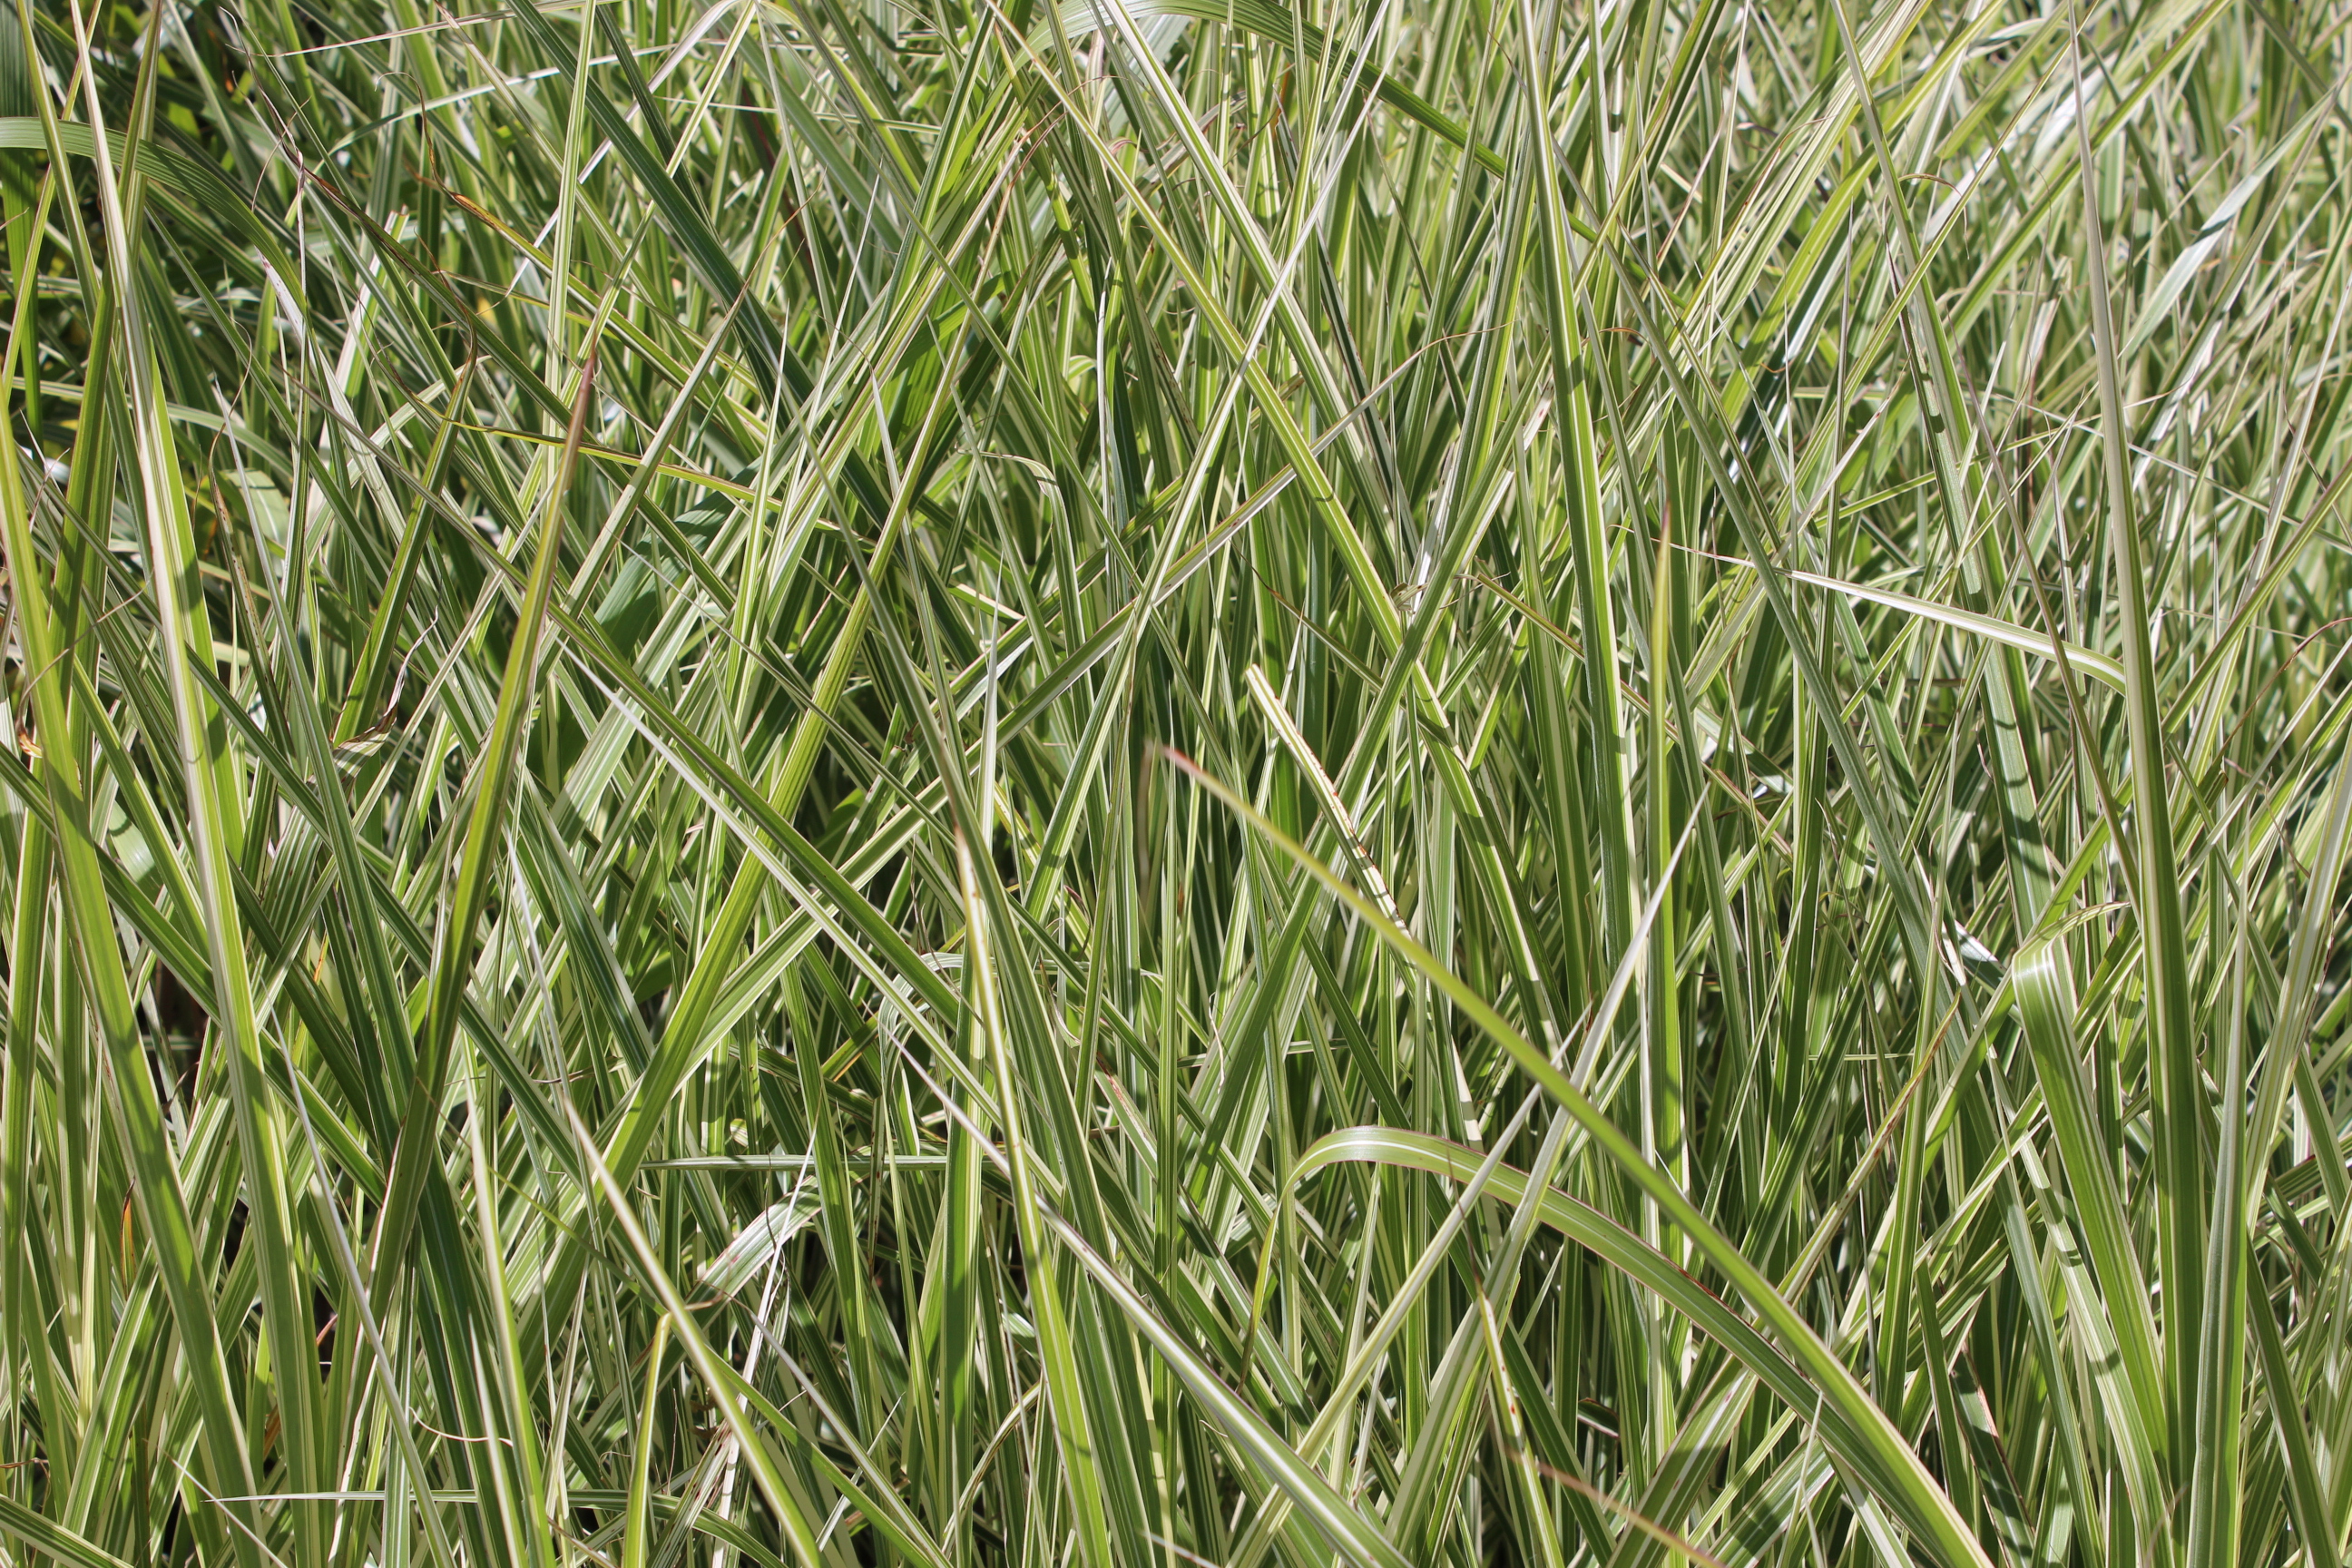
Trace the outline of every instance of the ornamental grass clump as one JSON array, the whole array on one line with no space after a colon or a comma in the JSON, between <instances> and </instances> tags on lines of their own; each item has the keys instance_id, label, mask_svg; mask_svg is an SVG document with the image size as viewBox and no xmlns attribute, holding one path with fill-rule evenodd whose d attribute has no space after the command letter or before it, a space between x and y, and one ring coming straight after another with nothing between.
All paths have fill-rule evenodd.
<instances>
[{"instance_id":1,"label":"ornamental grass clump","mask_svg":"<svg viewBox=\"0 0 2352 1568\"><path fill-rule=\"evenodd\" d=\"M0 16L5 738L0 765L0 1563L263 1568L2340 1568L2352 1520L2352 954L2341 938L2352 813L2350 10L2339 0L42 0Z\"/></svg>"}]
</instances>

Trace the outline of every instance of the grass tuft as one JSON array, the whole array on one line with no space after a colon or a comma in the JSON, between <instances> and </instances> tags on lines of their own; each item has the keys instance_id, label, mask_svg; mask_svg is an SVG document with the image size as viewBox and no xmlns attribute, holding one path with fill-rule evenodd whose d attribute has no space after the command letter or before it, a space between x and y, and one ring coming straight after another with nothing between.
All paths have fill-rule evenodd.
<instances>
[{"instance_id":1,"label":"grass tuft","mask_svg":"<svg viewBox=\"0 0 2352 1568\"><path fill-rule=\"evenodd\" d=\"M2340 942L2352 816L2349 9L2338 0L1647 0L1332 5L1326 0L257 0L20 2L0 17L0 198L8 437L1 442L0 1563L336 1568L2338 1568L2352 1521L2352 957Z\"/></svg>"}]
</instances>

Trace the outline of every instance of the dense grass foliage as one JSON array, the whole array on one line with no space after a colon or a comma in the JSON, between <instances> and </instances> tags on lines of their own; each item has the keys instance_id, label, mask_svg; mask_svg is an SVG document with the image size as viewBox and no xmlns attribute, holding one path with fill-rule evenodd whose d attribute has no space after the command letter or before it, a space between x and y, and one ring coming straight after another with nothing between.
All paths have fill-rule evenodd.
<instances>
[{"instance_id":1,"label":"dense grass foliage","mask_svg":"<svg viewBox=\"0 0 2352 1568\"><path fill-rule=\"evenodd\" d=\"M2340 0L44 0L0 26L10 438L0 441L8 740L0 773L6 997L0 1091L0 1562L31 1563L1025 1568L1682 1564L2337 1568L2352 1521L2352 1032L2337 887L2352 837L2346 6Z\"/></svg>"}]
</instances>

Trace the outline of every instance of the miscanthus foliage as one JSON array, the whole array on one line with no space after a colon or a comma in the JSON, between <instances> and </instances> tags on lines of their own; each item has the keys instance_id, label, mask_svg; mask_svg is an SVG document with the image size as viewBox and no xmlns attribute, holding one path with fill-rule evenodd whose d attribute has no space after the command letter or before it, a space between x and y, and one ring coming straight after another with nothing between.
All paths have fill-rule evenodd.
<instances>
[{"instance_id":1,"label":"miscanthus foliage","mask_svg":"<svg viewBox=\"0 0 2352 1568\"><path fill-rule=\"evenodd\" d=\"M2346 5L2269 0L44 0L0 18L8 437L0 443L7 754L0 763L0 1563L1046 1568L1739 1564L2337 1568L2352 1521L2352 1037L2339 882L2352 835Z\"/></svg>"}]
</instances>

